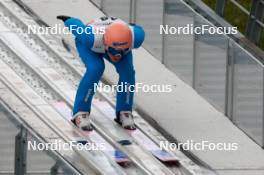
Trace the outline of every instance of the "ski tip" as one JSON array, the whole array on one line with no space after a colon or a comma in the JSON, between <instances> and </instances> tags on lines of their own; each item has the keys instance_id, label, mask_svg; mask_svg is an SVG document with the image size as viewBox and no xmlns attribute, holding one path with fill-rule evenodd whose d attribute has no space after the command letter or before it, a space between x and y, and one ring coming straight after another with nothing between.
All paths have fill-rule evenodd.
<instances>
[{"instance_id":1,"label":"ski tip","mask_svg":"<svg viewBox=\"0 0 264 175\"><path fill-rule=\"evenodd\" d=\"M121 140L117 142L120 143L122 145L131 145L133 143L129 140Z\"/></svg>"},{"instance_id":2,"label":"ski tip","mask_svg":"<svg viewBox=\"0 0 264 175\"><path fill-rule=\"evenodd\" d=\"M121 152L121 156L120 153L117 154L119 155L115 155L115 159L116 163L124 165L129 163L130 161L126 155L122 153Z\"/></svg>"},{"instance_id":3,"label":"ski tip","mask_svg":"<svg viewBox=\"0 0 264 175\"><path fill-rule=\"evenodd\" d=\"M180 161L176 159L177 160L173 159L175 160L164 160L166 161L162 160L164 161L160 160L160 161L167 165L176 166L176 167L180 167L181 165Z\"/></svg>"},{"instance_id":4,"label":"ski tip","mask_svg":"<svg viewBox=\"0 0 264 175\"><path fill-rule=\"evenodd\" d=\"M122 160L116 160L116 164L117 162L120 166L125 167L129 165L131 164L129 163L131 163L129 159L124 159Z\"/></svg>"},{"instance_id":5,"label":"ski tip","mask_svg":"<svg viewBox=\"0 0 264 175\"><path fill-rule=\"evenodd\" d=\"M80 143L84 145L88 143L88 141L86 140L78 140L77 143Z\"/></svg>"},{"instance_id":6,"label":"ski tip","mask_svg":"<svg viewBox=\"0 0 264 175\"><path fill-rule=\"evenodd\" d=\"M180 166L180 162L179 161L176 157L171 155L171 154L164 150L154 150L150 152L157 158L157 159L166 164L171 165Z\"/></svg>"}]
</instances>

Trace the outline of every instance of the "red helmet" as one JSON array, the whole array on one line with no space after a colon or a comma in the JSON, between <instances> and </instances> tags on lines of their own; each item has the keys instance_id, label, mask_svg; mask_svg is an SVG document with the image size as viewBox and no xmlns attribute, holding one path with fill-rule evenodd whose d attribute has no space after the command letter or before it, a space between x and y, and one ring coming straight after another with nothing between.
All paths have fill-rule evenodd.
<instances>
[{"instance_id":1,"label":"red helmet","mask_svg":"<svg viewBox=\"0 0 264 175\"><path fill-rule=\"evenodd\" d=\"M114 61L119 61L123 55L131 49L132 43L132 33L129 27L126 23L119 21L115 21L117 22L114 22L107 27L106 26L104 37L104 42L106 49L110 54L109 53L110 58Z\"/></svg>"}]
</instances>

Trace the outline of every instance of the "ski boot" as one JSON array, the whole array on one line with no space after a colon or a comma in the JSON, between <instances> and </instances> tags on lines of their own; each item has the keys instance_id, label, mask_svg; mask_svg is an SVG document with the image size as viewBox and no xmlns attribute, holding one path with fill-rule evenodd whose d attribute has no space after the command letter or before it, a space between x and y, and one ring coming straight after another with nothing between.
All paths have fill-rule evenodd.
<instances>
[{"instance_id":1,"label":"ski boot","mask_svg":"<svg viewBox=\"0 0 264 175\"><path fill-rule=\"evenodd\" d=\"M134 121L133 116L131 111L120 111L120 112L115 119L116 122L121 125L124 129L131 130L135 130L136 128Z\"/></svg>"},{"instance_id":2,"label":"ski boot","mask_svg":"<svg viewBox=\"0 0 264 175\"><path fill-rule=\"evenodd\" d=\"M91 125L90 113L88 112L79 112L75 114L73 119L72 120L73 123L79 128L85 131L92 131L93 129Z\"/></svg>"}]
</instances>

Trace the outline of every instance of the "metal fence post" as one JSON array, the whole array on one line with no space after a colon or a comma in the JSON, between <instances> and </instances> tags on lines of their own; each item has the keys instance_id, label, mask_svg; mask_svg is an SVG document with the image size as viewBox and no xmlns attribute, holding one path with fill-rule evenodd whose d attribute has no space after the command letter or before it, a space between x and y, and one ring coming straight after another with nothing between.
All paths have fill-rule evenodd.
<instances>
[{"instance_id":1,"label":"metal fence post","mask_svg":"<svg viewBox=\"0 0 264 175\"><path fill-rule=\"evenodd\" d=\"M51 175L57 175L58 174L59 164L57 160L56 163L51 167L50 172Z\"/></svg>"},{"instance_id":2,"label":"metal fence post","mask_svg":"<svg viewBox=\"0 0 264 175\"><path fill-rule=\"evenodd\" d=\"M259 21L261 22L263 20L264 16L264 1L262 0L253 0L251 6L249 18L246 31L246 34L249 39L255 43L258 43L260 39L262 28L263 27L259 22ZM261 24L263 25L263 23Z\"/></svg>"},{"instance_id":3,"label":"metal fence post","mask_svg":"<svg viewBox=\"0 0 264 175\"><path fill-rule=\"evenodd\" d=\"M136 0L130 0L130 4L129 15L129 23L135 23L136 21Z\"/></svg>"},{"instance_id":4,"label":"metal fence post","mask_svg":"<svg viewBox=\"0 0 264 175\"><path fill-rule=\"evenodd\" d=\"M262 67L262 73L263 71L262 77L263 75L262 79L263 83L262 81L262 94L263 92L262 97L263 95L262 102L262 117L263 115L262 120L262 147L264 150L264 67Z\"/></svg>"},{"instance_id":5,"label":"metal fence post","mask_svg":"<svg viewBox=\"0 0 264 175\"><path fill-rule=\"evenodd\" d=\"M162 32L162 36L160 37L162 37L161 50L161 63L164 64L165 64L165 36L164 32ZM165 16L165 5L166 1L165 3L166 0L163 0L163 5L162 20L162 24L164 27L165 23L165 19L166 21Z\"/></svg>"},{"instance_id":6,"label":"metal fence post","mask_svg":"<svg viewBox=\"0 0 264 175\"><path fill-rule=\"evenodd\" d=\"M192 85L193 89L196 89L197 87L197 64L196 49L196 43L197 37L195 33L193 33L193 63L192 78ZM196 25L196 15L192 18L194 19L193 24L194 28Z\"/></svg>"},{"instance_id":7,"label":"metal fence post","mask_svg":"<svg viewBox=\"0 0 264 175\"><path fill-rule=\"evenodd\" d=\"M233 45L230 41L230 39L228 39L227 42L227 49L226 74L226 80L225 97L225 115L228 116L233 122L233 106L234 88L234 54Z\"/></svg>"},{"instance_id":8,"label":"metal fence post","mask_svg":"<svg viewBox=\"0 0 264 175\"><path fill-rule=\"evenodd\" d=\"M26 130L22 125L21 128L20 132L16 135L15 140L15 168L14 166L15 171L15 175L24 175L26 174L26 170L27 164L26 165L27 159L27 132Z\"/></svg>"},{"instance_id":9,"label":"metal fence post","mask_svg":"<svg viewBox=\"0 0 264 175\"><path fill-rule=\"evenodd\" d=\"M224 11L226 3L226 0L217 0L216 3L216 13L220 16L224 16Z\"/></svg>"},{"instance_id":10,"label":"metal fence post","mask_svg":"<svg viewBox=\"0 0 264 175\"><path fill-rule=\"evenodd\" d=\"M101 9L104 13L104 0L100 0L100 11Z\"/></svg>"}]
</instances>

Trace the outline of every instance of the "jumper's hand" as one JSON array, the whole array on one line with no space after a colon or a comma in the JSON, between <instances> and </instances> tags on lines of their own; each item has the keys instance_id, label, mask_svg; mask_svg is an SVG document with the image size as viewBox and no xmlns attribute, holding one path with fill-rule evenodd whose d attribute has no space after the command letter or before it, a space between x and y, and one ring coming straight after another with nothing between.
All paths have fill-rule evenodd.
<instances>
[{"instance_id":1,"label":"jumper's hand","mask_svg":"<svg viewBox=\"0 0 264 175\"><path fill-rule=\"evenodd\" d=\"M57 19L62 20L64 23L67 19L71 18L71 17L63 15L59 15L58 17L57 15Z\"/></svg>"}]
</instances>

